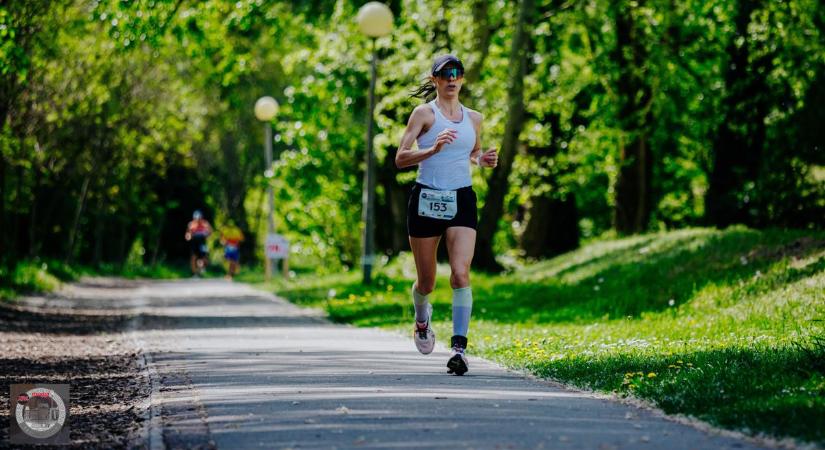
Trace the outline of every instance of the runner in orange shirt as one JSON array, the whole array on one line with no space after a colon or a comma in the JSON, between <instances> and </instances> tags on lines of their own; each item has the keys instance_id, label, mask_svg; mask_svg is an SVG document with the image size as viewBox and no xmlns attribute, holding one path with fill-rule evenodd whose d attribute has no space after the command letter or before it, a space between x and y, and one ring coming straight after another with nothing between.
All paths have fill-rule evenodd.
<instances>
[{"instance_id":1,"label":"runner in orange shirt","mask_svg":"<svg viewBox=\"0 0 825 450\"><path fill-rule=\"evenodd\" d=\"M238 273L239 269L240 243L244 240L244 236L241 230L230 220L226 227L221 227L221 242L224 246L224 255L228 265L227 279L231 279Z\"/></svg>"}]
</instances>

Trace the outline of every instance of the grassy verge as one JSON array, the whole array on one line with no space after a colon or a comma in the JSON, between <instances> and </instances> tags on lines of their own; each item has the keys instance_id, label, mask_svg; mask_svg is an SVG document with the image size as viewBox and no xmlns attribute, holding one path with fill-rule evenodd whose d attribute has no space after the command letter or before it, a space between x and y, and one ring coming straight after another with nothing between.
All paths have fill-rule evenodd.
<instances>
[{"instance_id":1,"label":"grassy verge","mask_svg":"<svg viewBox=\"0 0 825 450\"><path fill-rule=\"evenodd\" d=\"M0 268L0 300L11 300L22 294L51 292L57 289L62 282L68 282L77 280L82 276L115 276L127 278L161 278L165 279L186 277L190 275L189 267L183 266L161 265L150 266L136 265L102 265L97 267L77 266L72 266L56 260L25 260L16 263L14 267L7 270Z\"/></svg>"},{"instance_id":2,"label":"grassy verge","mask_svg":"<svg viewBox=\"0 0 825 450\"><path fill-rule=\"evenodd\" d=\"M554 259L526 265L501 276L473 275L474 307L469 351L511 366L583 387L651 400L668 413L688 414L726 428L825 443L825 306L825 232L763 231L734 228L722 231L694 229L596 243ZM298 304L324 308L335 321L407 331L413 316L409 292L415 270L408 254L380 270L372 287L361 286L358 273L319 277L308 275L265 285ZM447 267L441 267L434 296L434 326L442 342L451 335L450 296Z\"/></svg>"},{"instance_id":3,"label":"grassy verge","mask_svg":"<svg viewBox=\"0 0 825 450\"><path fill-rule=\"evenodd\" d=\"M8 269L0 268L0 301L13 299L21 293L38 292L51 292L58 288L62 281L69 281L77 278L77 273L68 266L57 262L35 261L22 261Z\"/></svg>"},{"instance_id":4,"label":"grassy verge","mask_svg":"<svg viewBox=\"0 0 825 450\"><path fill-rule=\"evenodd\" d=\"M113 276L131 279L143 278L160 279L173 279L190 277L191 273L190 268L186 264L176 265L163 264L151 265L126 265L108 264L95 267L80 267L77 272L84 276ZM218 272L216 268L211 268L210 276L217 276Z\"/></svg>"}]
</instances>

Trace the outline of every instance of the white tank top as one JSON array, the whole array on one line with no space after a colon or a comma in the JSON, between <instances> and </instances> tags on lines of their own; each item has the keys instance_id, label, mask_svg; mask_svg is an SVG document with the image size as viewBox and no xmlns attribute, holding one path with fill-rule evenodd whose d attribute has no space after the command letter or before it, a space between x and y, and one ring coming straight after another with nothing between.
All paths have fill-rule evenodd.
<instances>
[{"instance_id":1,"label":"white tank top","mask_svg":"<svg viewBox=\"0 0 825 450\"><path fill-rule=\"evenodd\" d=\"M443 145L441 151L419 163L417 182L434 189L443 190L453 190L472 185L469 156L475 144L476 138L475 130L466 108L461 105L462 117L461 122L453 122L445 117L433 100L429 104L434 112L435 120L429 130L417 139L418 149L426 149L432 147L439 133L448 127L457 130L457 137L452 143Z\"/></svg>"}]
</instances>

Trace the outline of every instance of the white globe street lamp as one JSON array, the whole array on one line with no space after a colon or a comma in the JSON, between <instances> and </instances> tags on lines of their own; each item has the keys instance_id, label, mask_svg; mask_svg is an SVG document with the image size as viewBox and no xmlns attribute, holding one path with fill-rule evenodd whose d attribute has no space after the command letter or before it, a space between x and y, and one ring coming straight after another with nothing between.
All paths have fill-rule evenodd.
<instances>
[{"instance_id":1,"label":"white globe street lamp","mask_svg":"<svg viewBox=\"0 0 825 450\"><path fill-rule=\"evenodd\" d=\"M393 17L391 10L383 3L373 1L367 3L360 8L357 17L357 21L361 32L370 37L375 38L387 35L391 32Z\"/></svg>"},{"instance_id":2,"label":"white globe street lamp","mask_svg":"<svg viewBox=\"0 0 825 450\"><path fill-rule=\"evenodd\" d=\"M362 264L363 270L363 284L370 284L372 268L374 260L374 220L375 160L373 153L373 128L375 100L375 87L377 76L377 69L376 38L387 35L392 31L393 17L392 12L385 4L373 1L367 3L360 8L357 17L359 28L362 33L372 38L371 65L371 76L369 94L369 111L366 141L367 145L366 154L366 166L364 176L362 199L362 221L364 222Z\"/></svg>"},{"instance_id":3,"label":"white globe street lamp","mask_svg":"<svg viewBox=\"0 0 825 450\"><path fill-rule=\"evenodd\" d=\"M276 100L269 96L265 96L258 99L255 104L254 111L257 119L264 122L269 122L277 115L279 106Z\"/></svg>"},{"instance_id":4,"label":"white globe street lamp","mask_svg":"<svg viewBox=\"0 0 825 450\"><path fill-rule=\"evenodd\" d=\"M264 122L265 130L265 154L266 174L271 173L272 167L272 131L271 122L277 115L279 106L276 100L269 96L264 96L257 100L254 107L254 112L257 119ZM274 195L271 184L267 179L267 193L269 202L268 223L268 236L274 234ZM270 279L272 271L272 260L266 256L265 250L265 257L266 279Z\"/></svg>"}]
</instances>

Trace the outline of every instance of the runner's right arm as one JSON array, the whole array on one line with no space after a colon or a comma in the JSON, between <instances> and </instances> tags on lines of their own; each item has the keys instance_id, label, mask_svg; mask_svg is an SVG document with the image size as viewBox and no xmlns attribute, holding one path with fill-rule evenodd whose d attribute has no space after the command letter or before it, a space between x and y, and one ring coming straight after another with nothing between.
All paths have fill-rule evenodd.
<instances>
[{"instance_id":1,"label":"runner's right arm","mask_svg":"<svg viewBox=\"0 0 825 450\"><path fill-rule=\"evenodd\" d=\"M428 105L421 105L415 109L411 115L401 141L395 160L397 168L404 168L416 165L422 161L439 152L444 144L451 143L456 137L456 130L446 129L439 134L433 147L426 149L413 149L413 145L416 139L422 131L429 118L428 114L431 110Z\"/></svg>"}]
</instances>

